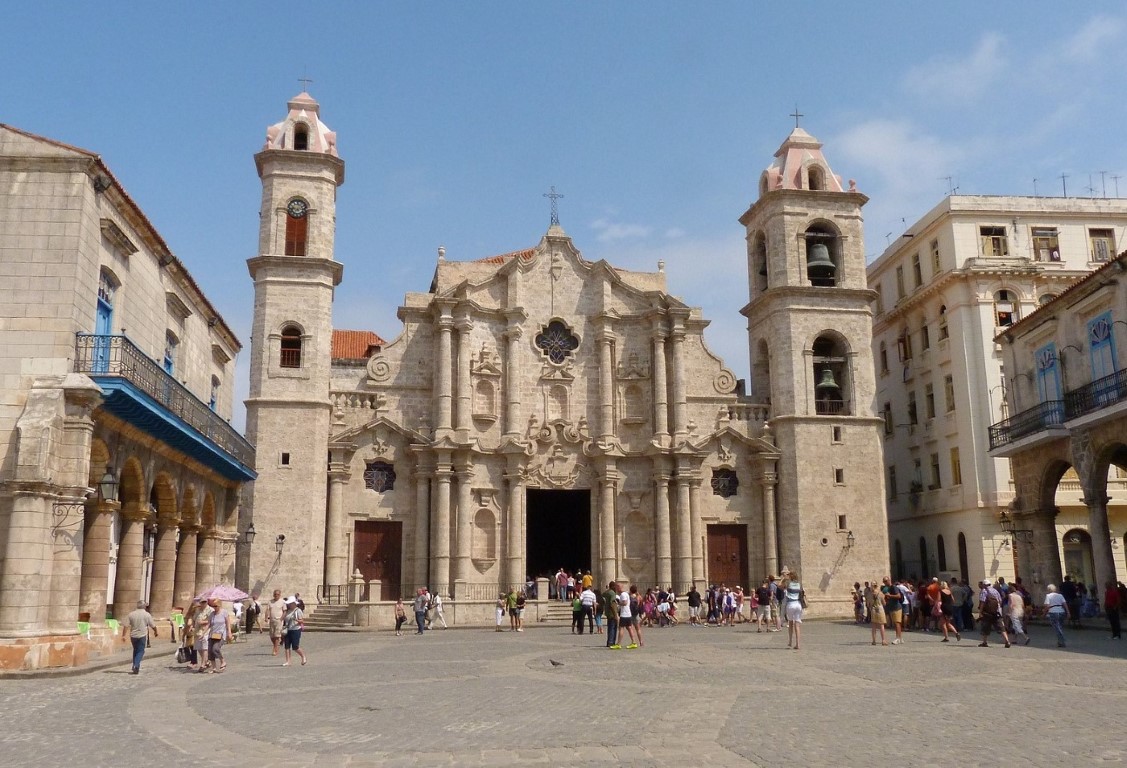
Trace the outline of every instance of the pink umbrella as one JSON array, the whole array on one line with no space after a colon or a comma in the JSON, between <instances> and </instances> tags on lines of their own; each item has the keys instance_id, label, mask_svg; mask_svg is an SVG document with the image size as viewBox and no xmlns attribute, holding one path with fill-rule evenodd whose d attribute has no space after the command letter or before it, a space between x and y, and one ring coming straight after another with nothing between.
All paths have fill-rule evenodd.
<instances>
[{"instance_id":1,"label":"pink umbrella","mask_svg":"<svg viewBox=\"0 0 1127 768\"><path fill-rule=\"evenodd\" d=\"M206 590L197 595L194 600L206 600L215 599L228 602L244 600L250 596L248 594L230 585L217 585Z\"/></svg>"}]
</instances>

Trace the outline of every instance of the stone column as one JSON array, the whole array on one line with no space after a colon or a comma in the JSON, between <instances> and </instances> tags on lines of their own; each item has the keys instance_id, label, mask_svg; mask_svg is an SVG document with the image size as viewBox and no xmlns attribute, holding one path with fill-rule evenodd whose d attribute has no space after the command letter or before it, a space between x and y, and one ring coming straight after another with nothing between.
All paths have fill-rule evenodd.
<instances>
[{"instance_id":1,"label":"stone column","mask_svg":"<svg viewBox=\"0 0 1127 768\"><path fill-rule=\"evenodd\" d=\"M450 485L453 474L448 463L441 462L435 474L436 490L433 500L431 561L432 565L430 586L433 593L446 594L450 583L450 523L451 501Z\"/></svg>"},{"instance_id":2,"label":"stone column","mask_svg":"<svg viewBox=\"0 0 1127 768\"><path fill-rule=\"evenodd\" d=\"M1117 580L1113 555L1111 547L1111 537L1107 514L1107 505L1110 499L1106 494L1083 499L1089 511L1089 531L1091 539L1094 573L1097 589L1101 599L1107 582Z\"/></svg>"},{"instance_id":3,"label":"stone column","mask_svg":"<svg viewBox=\"0 0 1127 768\"><path fill-rule=\"evenodd\" d=\"M428 584L429 579L429 564L430 542L429 475L422 471L416 471L413 478L415 489L415 558L414 589Z\"/></svg>"},{"instance_id":4,"label":"stone column","mask_svg":"<svg viewBox=\"0 0 1127 768\"><path fill-rule=\"evenodd\" d=\"M615 535L616 529L616 506L617 488L619 476L614 460L607 458L603 473L599 479L600 489L598 502L599 506L599 575L600 583L606 582L618 576L617 557Z\"/></svg>"},{"instance_id":5,"label":"stone column","mask_svg":"<svg viewBox=\"0 0 1127 768\"><path fill-rule=\"evenodd\" d=\"M174 600L180 603L185 603L197 594L196 587L196 576L198 545L198 528L191 526L185 526L180 529L180 539L176 561L174 591Z\"/></svg>"},{"instance_id":6,"label":"stone column","mask_svg":"<svg viewBox=\"0 0 1127 768\"><path fill-rule=\"evenodd\" d=\"M694 580L701 582L706 581L706 572L704 556L704 531L701 518L701 509L700 492L702 481L700 477L694 476L689 480L690 488L690 525L692 540L692 552Z\"/></svg>"},{"instance_id":7,"label":"stone column","mask_svg":"<svg viewBox=\"0 0 1127 768\"><path fill-rule=\"evenodd\" d=\"M216 535L216 530L204 530L199 533L197 538L198 544L196 565L194 593L198 593L210 587L215 585Z\"/></svg>"},{"instance_id":8,"label":"stone column","mask_svg":"<svg viewBox=\"0 0 1127 768\"><path fill-rule=\"evenodd\" d=\"M677 540L676 563L677 567L678 591L686 590L687 586L694 581L693 566L693 534L690 518L690 491L688 477L678 470L675 480L677 496L676 512L677 524Z\"/></svg>"},{"instance_id":9,"label":"stone column","mask_svg":"<svg viewBox=\"0 0 1127 768\"><path fill-rule=\"evenodd\" d=\"M653 386L655 435L658 439L659 444L664 445L668 444L668 388L665 352L665 334L660 330L655 330L653 334Z\"/></svg>"},{"instance_id":10,"label":"stone column","mask_svg":"<svg viewBox=\"0 0 1127 768\"><path fill-rule=\"evenodd\" d=\"M687 436L687 409L684 360L684 345L685 335L682 318L678 317L675 321L674 329L671 335L672 347L673 378L672 383L673 409L673 430L676 442L681 443Z\"/></svg>"},{"instance_id":11,"label":"stone column","mask_svg":"<svg viewBox=\"0 0 1127 768\"><path fill-rule=\"evenodd\" d=\"M1063 572L1055 523L1060 510L1056 506L1043 509L1034 510L1027 515L1015 516L1015 522L1019 527L1026 526L1032 530L1032 541L1028 549L1022 553L1028 558L1024 561L1032 566L1031 580L1040 590L1033 590L1035 598L1044 596L1046 585L1050 583L1060 585L1063 578Z\"/></svg>"},{"instance_id":12,"label":"stone column","mask_svg":"<svg viewBox=\"0 0 1127 768\"><path fill-rule=\"evenodd\" d=\"M106 617L109 557L110 553L110 533L112 514L121 507L118 502L99 501L86 507L80 588L79 611L89 613L91 622L101 623Z\"/></svg>"},{"instance_id":13,"label":"stone column","mask_svg":"<svg viewBox=\"0 0 1127 768\"><path fill-rule=\"evenodd\" d=\"M145 524L148 517L148 507L137 502L128 502L123 505L121 521L124 530L118 552L117 570L113 605L114 617L121 621L134 609L141 596L142 582L143 544L145 533Z\"/></svg>"},{"instance_id":14,"label":"stone column","mask_svg":"<svg viewBox=\"0 0 1127 768\"><path fill-rule=\"evenodd\" d=\"M437 359L436 363L437 373L435 389L436 397L436 437L448 436L452 428L452 341L453 321L450 315L450 307L443 304L440 308L441 314L436 323L439 335Z\"/></svg>"},{"instance_id":15,"label":"stone column","mask_svg":"<svg viewBox=\"0 0 1127 768\"><path fill-rule=\"evenodd\" d=\"M509 484L509 497L506 511L507 521L507 536L505 556L506 564L504 572L507 583L504 587L523 585L524 526L525 481L521 467L511 461L505 477Z\"/></svg>"},{"instance_id":16,"label":"stone column","mask_svg":"<svg viewBox=\"0 0 1127 768\"><path fill-rule=\"evenodd\" d=\"M614 414L614 378L613 355L614 334L601 328L596 337L599 350L599 396L600 418L600 437L605 440L612 439L615 433Z\"/></svg>"},{"instance_id":17,"label":"stone column","mask_svg":"<svg viewBox=\"0 0 1127 768\"><path fill-rule=\"evenodd\" d=\"M671 547L670 514L669 499L669 484L670 478L668 473L658 471L654 476L655 544L656 566L656 573L658 585L668 589L673 583ZM677 586L678 591L683 587Z\"/></svg>"},{"instance_id":18,"label":"stone column","mask_svg":"<svg viewBox=\"0 0 1127 768\"><path fill-rule=\"evenodd\" d=\"M519 423L520 399L520 373L517 361L519 357L519 342L522 332L520 327L510 321L510 325L504 334L506 352L504 364L505 384L505 398L506 404L504 434L508 436L518 436L522 429Z\"/></svg>"},{"instance_id":19,"label":"stone column","mask_svg":"<svg viewBox=\"0 0 1127 768\"><path fill-rule=\"evenodd\" d=\"M329 473L328 505L327 512L325 548L325 577L327 585L345 585L348 579L348 555L345 544L345 515L343 505L343 486L348 476L342 465L336 462L332 462Z\"/></svg>"},{"instance_id":20,"label":"stone column","mask_svg":"<svg viewBox=\"0 0 1127 768\"><path fill-rule=\"evenodd\" d=\"M467 313L463 313L458 319L456 325L458 333L457 362L456 372L457 382L457 398L456 421L457 439L461 442L466 442L469 438L472 422L472 411L471 366L471 344L470 333L474 327Z\"/></svg>"},{"instance_id":21,"label":"stone column","mask_svg":"<svg viewBox=\"0 0 1127 768\"><path fill-rule=\"evenodd\" d=\"M155 616L169 616L174 603L174 581L177 559L177 549L176 545L177 527L173 520L159 519L154 550L153 571L150 592L150 612ZM188 606L181 606L186 610Z\"/></svg>"},{"instance_id":22,"label":"stone column","mask_svg":"<svg viewBox=\"0 0 1127 768\"><path fill-rule=\"evenodd\" d=\"M471 571L471 543L472 509L471 486L473 477L472 464L462 464L457 467L456 476L458 484L457 495L457 505L455 531L455 558L454 579L465 582L469 580Z\"/></svg>"},{"instance_id":23,"label":"stone column","mask_svg":"<svg viewBox=\"0 0 1127 768\"><path fill-rule=\"evenodd\" d=\"M775 488L777 481L777 474L773 472L765 472L761 478L763 498L763 513L764 575L772 575L778 572L777 525L777 517L775 495Z\"/></svg>"}]
</instances>

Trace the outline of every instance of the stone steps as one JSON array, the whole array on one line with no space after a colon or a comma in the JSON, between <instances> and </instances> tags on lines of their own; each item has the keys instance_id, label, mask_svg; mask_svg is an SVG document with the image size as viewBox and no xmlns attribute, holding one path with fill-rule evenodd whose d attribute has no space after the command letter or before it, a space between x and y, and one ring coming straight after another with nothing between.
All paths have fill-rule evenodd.
<instances>
[{"instance_id":1,"label":"stone steps","mask_svg":"<svg viewBox=\"0 0 1127 768\"><path fill-rule=\"evenodd\" d=\"M307 629L321 629L351 627L352 623L349 617L349 606L335 605L320 605L312 608L309 612L304 621Z\"/></svg>"}]
</instances>

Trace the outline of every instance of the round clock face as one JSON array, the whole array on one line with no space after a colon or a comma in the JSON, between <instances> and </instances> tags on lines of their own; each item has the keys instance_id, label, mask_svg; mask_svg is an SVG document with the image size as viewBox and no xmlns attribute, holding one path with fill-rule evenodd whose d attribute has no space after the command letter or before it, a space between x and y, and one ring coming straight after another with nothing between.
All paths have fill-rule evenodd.
<instances>
[{"instance_id":1,"label":"round clock face","mask_svg":"<svg viewBox=\"0 0 1127 768\"><path fill-rule=\"evenodd\" d=\"M306 215L308 208L306 201L295 199L288 202L287 209L289 215L294 218L301 218Z\"/></svg>"}]
</instances>

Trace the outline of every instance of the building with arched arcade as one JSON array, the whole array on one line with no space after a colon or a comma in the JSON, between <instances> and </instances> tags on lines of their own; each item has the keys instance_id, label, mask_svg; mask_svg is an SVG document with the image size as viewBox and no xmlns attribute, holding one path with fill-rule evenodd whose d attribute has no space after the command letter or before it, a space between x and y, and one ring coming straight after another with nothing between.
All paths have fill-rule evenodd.
<instances>
[{"instance_id":1,"label":"building with arched arcade","mask_svg":"<svg viewBox=\"0 0 1127 768\"><path fill-rule=\"evenodd\" d=\"M561 568L592 570L596 580L668 585L683 593L692 582L750 586L786 566L801 573L816 612L846 614L852 582L875 579L886 570L887 549L880 473L879 419L875 415L870 339L872 293L865 285L861 208L867 199L832 173L817 141L800 128L789 135L759 182L759 198L740 219L747 232L748 319L753 367L751 392L705 344L702 312L672 295L662 264L650 273L587 260L555 216L537 244L505 254L457 261L440 249L428 289L407 295L398 313L404 327L389 343L373 333L332 328L333 292L347 266L334 254L335 201L345 168L316 101L304 92L289 102L286 118L270 128L256 162L262 183L259 252L247 262L255 291L246 436L257 446L257 478L241 520L269 544L250 548L239 578L251 589L279 588L332 600L353 580L362 585L351 601L390 601L425 585L458 601L493 601L498 591Z\"/></svg>"},{"instance_id":2,"label":"building with arched arcade","mask_svg":"<svg viewBox=\"0 0 1127 768\"><path fill-rule=\"evenodd\" d=\"M116 622L145 599L156 617L166 618L201 589L234 578L235 527L241 484L253 477L253 449L229 424L233 404L234 360L242 345L99 155L0 124L0 374L0 668L29 668L81 664L91 652L114 647Z\"/></svg>"}]
</instances>

